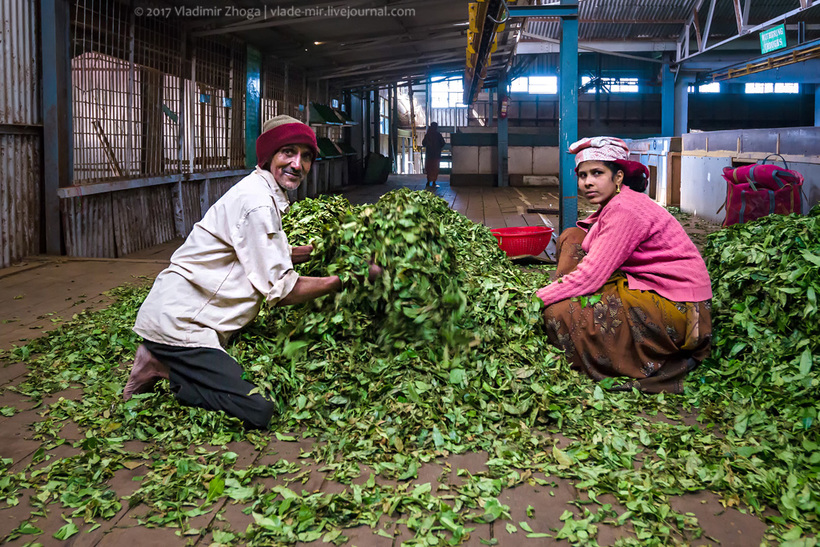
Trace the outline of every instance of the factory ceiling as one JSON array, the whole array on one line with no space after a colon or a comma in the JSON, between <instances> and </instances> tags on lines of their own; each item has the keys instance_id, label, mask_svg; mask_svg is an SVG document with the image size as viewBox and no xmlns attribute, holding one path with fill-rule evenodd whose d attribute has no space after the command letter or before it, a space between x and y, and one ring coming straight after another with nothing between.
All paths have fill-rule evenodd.
<instances>
[{"instance_id":1,"label":"factory ceiling","mask_svg":"<svg viewBox=\"0 0 820 547\"><path fill-rule=\"evenodd\" d=\"M467 1L415 0L345 0L337 1L293 0L264 4L240 0L215 16L189 18L188 31L194 36L234 36L257 46L260 51L305 70L312 81L327 81L335 88L354 88L429 77L434 74L464 74L469 16ZM691 66L705 71L760 56L759 32L783 22L792 46L799 38L804 44L820 40L820 3L815 0L578 0L579 50L658 61L665 56L675 69ZM491 84L497 74L528 54L557 53L561 26L558 18L510 18L497 38L497 50L492 54L484 85ZM540 0L524 0L509 6L541 5ZM185 0L181 5L196 10L198 0Z\"/></svg>"}]
</instances>

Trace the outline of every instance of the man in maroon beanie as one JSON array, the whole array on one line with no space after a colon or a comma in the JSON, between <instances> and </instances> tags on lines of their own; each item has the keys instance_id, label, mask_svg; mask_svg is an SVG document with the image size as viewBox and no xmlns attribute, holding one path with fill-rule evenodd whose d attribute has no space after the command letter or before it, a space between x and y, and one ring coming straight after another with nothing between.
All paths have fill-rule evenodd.
<instances>
[{"instance_id":1,"label":"man in maroon beanie","mask_svg":"<svg viewBox=\"0 0 820 547\"><path fill-rule=\"evenodd\" d=\"M276 306L302 303L341 290L339 276L319 277L298 276L292 264L306 261L312 250L311 246L291 247L282 228L282 216L289 206L287 191L297 189L306 177L318 152L316 136L308 125L282 114L266 122L256 144L258 163L256 170L237 183L214 204L194 227L182 246L172 255L170 266L160 273L139 312L133 330L145 339L138 349L123 396L126 401L136 394L150 390L159 379L169 379L171 391L182 404L220 411L242 419L247 427L265 428L274 412L274 403L258 393L250 395L255 386L242 379L242 368L224 349L230 336L255 319L263 302ZM378 275L381 269L374 265L370 275Z\"/></svg>"}]
</instances>

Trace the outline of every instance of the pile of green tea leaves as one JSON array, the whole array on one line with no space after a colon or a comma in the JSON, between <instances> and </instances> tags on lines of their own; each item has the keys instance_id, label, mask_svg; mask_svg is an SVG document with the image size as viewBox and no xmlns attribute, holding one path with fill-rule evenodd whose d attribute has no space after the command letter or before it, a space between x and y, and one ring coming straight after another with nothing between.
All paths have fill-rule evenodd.
<instances>
[{"instance_id":1,"label":"pile of green tea leaves","mask_svg":"<svg viewBox=\"0 0 820 547\"><path fill-rule=\"evenodd\" d=\"M400 423L404 414L416 416L423 407L426 428L414 418L395 431L399 443L421 436L421 446L443 446L440 435L458 444L465 433L480 432L487 426L482 416L526 415L545 386L546 373L555 367L557 359L540 331L541 306L531 289L547 283L547 274L526 274L509 262L487 229L450 210L444 201L428 193L403 190L389 193L376 204L353 208L338 197L298 202L283 222L295 245L315 243L314 258L301 268L304 275L340 275L350 289L300 308L269 310L235 345L236 350L264 356L264 363L247 367L258 386L275 391L288 386L306 398L298 415L308 426L342 408L365 414L356 419L378 422L386 415ZM306 390L304 379L286 376L294 359L310 355L312 384ZM365 276L371 260L384 268L384 274L371 282ZM427 408L424 392L437 391L436 404ZM253 346L262 340L277 347L273 351ZM370 436L359 421L354 429ZM466 415L451 413L463 405ZM470 422L470 429L454 428Z\"/></svg>"},{"instance_id":2,"label":"pile of green tea leaves","mask_svg":"<svg viewBox=\"0 0 820 547\"><path fill-rule=\"evenodd\" d=\"M695 371L684 395L652 395L606 391L614 382L595 383L572 371L546 339L535 289L547 283L548 271L523 271L509 262L488 230L467 220L430 193L402 190L389 193L376 204L353 206L339 195L295 203L282 222L292 245L314 245L310 261L297 267L302 275L341 275L345 289L303 306L265 309L227 348L262 392L269 393L280 409L268 432L248 432L225 414L180 406L164 388L121 403L122 390L138 339L130 330L146 289L122 288L110 309L79 316L61 328L13 353L31 363L32 372L18 390L36 399L73 387L82 388L82 397L63 398L45 407L35 430L46 452L61 442L60 429L74 421L85 436L74 444L79 454L9 473L0 484L0 498L13 505L26 487L35 492L31 503L90 520L110 518L125 504L149 506L148 526L178 526L187 534L205 534L208 530L191 528L190 521L228 500L248 504L255 522L245 530L213 531L217 543L263 544L345 540L344 529L363 524L374 528L387 516L413 532L415 545L460 544L477 524L510 519L510 509L497 501L501 491L524 483L542 484L539 474L570 479L590 500L611 493L620 505L566 512L552 535L576 545L594 545L599 524L630 525L621 542L644 545L665 545L699 538L697 520L672 509L673 497L707 489L718 493L725 504L745 507L761 517L768 508L769 539L791 541L817 533L816 388L817 323L815 297L820 251L816 218L774 217L711 235L707 261L714 284L715 356ZM203 448L246 440L261 448L292 433L317 440L314 450L295 461L237 467L235 453ZM408 486L424 464L455 454L480 451L488 453L487 472L466 476L462 484L433 492L429 485ZM350 487L341 493L307 492L296 485L265 488L258 479L304 473L313 464ZM147 470L135 493L120 500L107 485L114 473L138 462ZM366 278L371 261L385 268L381 278ZM700 413L700 424L686 425L680 411ZM368 481L351 484L364 467L375 472ZM145 443L139 453L126 448L133 440ZM559 449L554 434L569 440ZM651 419L659 412L670 420Z\"/></svg>"},{"instance_id":3,"label":"pile of green tea leaves","mask_svg":"<svg viewBox=\"0 0 820 547\"><path fill-rule=\"evenodd\" d=\"M732 446L727 467L704 470L711 483L724 487L740 482L734 489L742 501L754 507L777 506L784 518L773 517L774 522L794 521L817 534L820 512L820 443L817 420L820 403L820 317L817 298L820 291L820 206L815 206L807 216L770 215L751 223L735 225L710 235L705 255L713 284L713 349L711 362L697 373L698 388L691 399L702 406L703 415L724 426Z\"/></svg>"}]
</instances>

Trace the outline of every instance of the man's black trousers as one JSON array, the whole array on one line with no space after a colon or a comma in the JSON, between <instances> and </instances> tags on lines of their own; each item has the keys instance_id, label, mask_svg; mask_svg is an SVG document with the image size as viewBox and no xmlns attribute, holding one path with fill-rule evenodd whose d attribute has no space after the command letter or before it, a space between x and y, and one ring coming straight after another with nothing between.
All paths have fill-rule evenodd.
<instances>
[{"instance_id":1,"label":"man's black trousers","mask_svg":"<svg viewBox=\"0 0 820 547\"><path fill-rule=\"evenodd\" d=\"M247 395L256 386L242 379L243 369L233 358L223 351L211 348L195 348L179 347L156 343L146 340L144 345L158 360L170 368L170 388L180 402L185 405L199 407L209 410L220 410L243 421L247 427L258 428L266 428L275 410L274 404L258 393Z\"/></svg>"}]
</instances>

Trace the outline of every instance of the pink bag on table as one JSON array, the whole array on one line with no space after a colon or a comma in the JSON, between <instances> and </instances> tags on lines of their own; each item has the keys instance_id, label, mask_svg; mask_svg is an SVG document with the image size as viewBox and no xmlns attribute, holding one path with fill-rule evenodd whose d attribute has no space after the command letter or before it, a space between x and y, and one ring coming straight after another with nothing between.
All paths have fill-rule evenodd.
<instances>
[{"instance_id":1,"label":"pink bag on table","mask_svg":"<svg viewBox=\"0 0 820 547\"><path fill-rule=\"evenodd\" d=\"M761 164L749 165L737 168L727 167L723 168L723 177L727 181L726 216L723 225L727 226L738 223L748 222L770 214L779 214L802 213L802 202L801 195L804 177L798 172L766 163L768 156Z\"/></svg>"}]
</instances>

